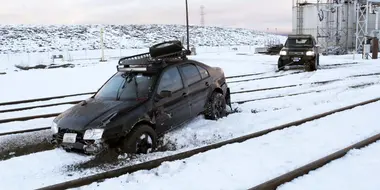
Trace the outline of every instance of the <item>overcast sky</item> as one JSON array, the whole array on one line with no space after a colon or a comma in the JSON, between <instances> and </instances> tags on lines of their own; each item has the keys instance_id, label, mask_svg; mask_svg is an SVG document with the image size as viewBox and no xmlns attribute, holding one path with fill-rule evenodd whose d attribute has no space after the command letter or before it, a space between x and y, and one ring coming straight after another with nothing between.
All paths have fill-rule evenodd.
<instances>
[{"instance_id":1,"label":"overcast sky","mask_svg":"<svg viewBox=\"0 0 380 190\"><path fill-rule=\"evenodd\" d=\"M154 23L159 24L185 24L185 0L10 0L0 0L0 23L3 24L150 24ZM292 0L188 0L189 4L190 24L195 24L199 25L201 21L200 10L201 5L205 5L205 25L251 28L264 31L268 28L274 32L276 27L280 31L291 31L291 12Z\"/></svg>"}]
</instances>

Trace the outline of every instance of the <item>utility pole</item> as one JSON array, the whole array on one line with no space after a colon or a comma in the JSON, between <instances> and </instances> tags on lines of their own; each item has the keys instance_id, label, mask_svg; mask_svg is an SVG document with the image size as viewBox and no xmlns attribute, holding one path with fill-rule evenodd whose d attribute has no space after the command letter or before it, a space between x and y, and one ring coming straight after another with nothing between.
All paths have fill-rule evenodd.
<instances>
[{"instance_id":1,"label":"utility pole","mask_svg":"<svg viewBox=\"0 0 380 190\"><path fill-rule=\"evenodd\" d=\"M106 61L104 58L104 28L102 27L100 31L100 35L101 47L101 60L99 61L104 62Z\"/></svg>"},{"instance_id":2,"label":"utility pole","mask_svg":"<svg viewBox=\"0 0 380 190\"><path fill-rule=\"evenodd\" d=\"M189 36L189 22L188 7L188 0L185 0L186 8L186 23L187 39L187 50L190 51L190 44L189 39L190 41Z\"/></svg>"}]
</instances>

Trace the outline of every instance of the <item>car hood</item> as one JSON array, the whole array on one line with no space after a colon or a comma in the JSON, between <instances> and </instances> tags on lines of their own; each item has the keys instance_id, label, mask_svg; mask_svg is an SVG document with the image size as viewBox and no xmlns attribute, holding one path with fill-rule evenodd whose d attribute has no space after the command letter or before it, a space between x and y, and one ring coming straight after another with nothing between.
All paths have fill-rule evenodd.
<instances>
[{"instance_id":1,"label":"car hood","mask_svg":"<svg viewBox=\"0 0 380 190\"><path fill-rule=\"evenodd\" d=\"M74 130L78 130L78 131L87 129L89 124L95 120L105 118L110 115L122 109L124 110L136 106L140 102L132 101L114 101L89 99L85 101L78 104L67 110L58 116L55 120L59 128L62 128ZM92 127L94 126L89 126Z\"/></svg>"}]
</instances>

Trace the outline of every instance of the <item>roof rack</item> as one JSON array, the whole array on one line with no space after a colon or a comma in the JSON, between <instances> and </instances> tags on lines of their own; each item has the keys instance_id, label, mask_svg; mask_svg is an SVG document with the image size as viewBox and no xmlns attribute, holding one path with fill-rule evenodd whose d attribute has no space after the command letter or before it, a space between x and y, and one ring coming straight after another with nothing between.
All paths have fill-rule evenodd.
<instances>
[{"instance_id":1,"label":"roof rack","mask_svg":"<svg viewBox=\"0 0 380 190\"><path fill-rule=\"evenodd\" d=\"M117 70L120 71L127 71L148 72L155 72L158 70L157 69L166 67L168 65L177 63L181 61L189 59L187 57L188 50L180 50L182 51L174 52L154 57L152 57L150 53L144 53L126 57L120 59L117 66Z\"/></svg>"}]
</instances>

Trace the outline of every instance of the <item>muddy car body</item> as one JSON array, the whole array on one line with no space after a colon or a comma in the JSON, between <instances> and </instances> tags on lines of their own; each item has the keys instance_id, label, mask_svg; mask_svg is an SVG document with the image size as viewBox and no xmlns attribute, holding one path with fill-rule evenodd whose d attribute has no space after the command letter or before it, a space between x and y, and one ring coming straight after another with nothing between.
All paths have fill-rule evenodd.
<instances>
[{"instance_id":1,"label":"muddy car body","mask_svg":"<svg viewBox=\"0 0 380 190\"><path fill-rule=\"evenodd\" d=\"M230 105L230 94L222 69L210 66L186 57L187 51L180 49L173 48L173 44L180 44L178 41L157 45L150 49L150 53L141 54L120 59L117 71L92 97L78 104L67 110L54 119L52 129L53 133L53 142L67 150L79 150L89 154L96 154L107 148L117 148L127 153L148 153L157 148L157 139L169 131L203 113L207 119L217 119L226 115L226 105Z\"/></svg>"},{"instance_id":2,"label":"muddy car body","mask_svg":"<svg viewBox=\"0 0 380 190\"><path fill-rule=\"evenodd\" d=\"M284 46L280 52L280 56L278 60L278 69L283 70L287 67L296 66L300 66L304 67L306 71L316 71L319 64L319 47L316 42L314 37L312 35L300 34L295 35L289 35L286 41Z\"/></svg>"}]
</instances>

